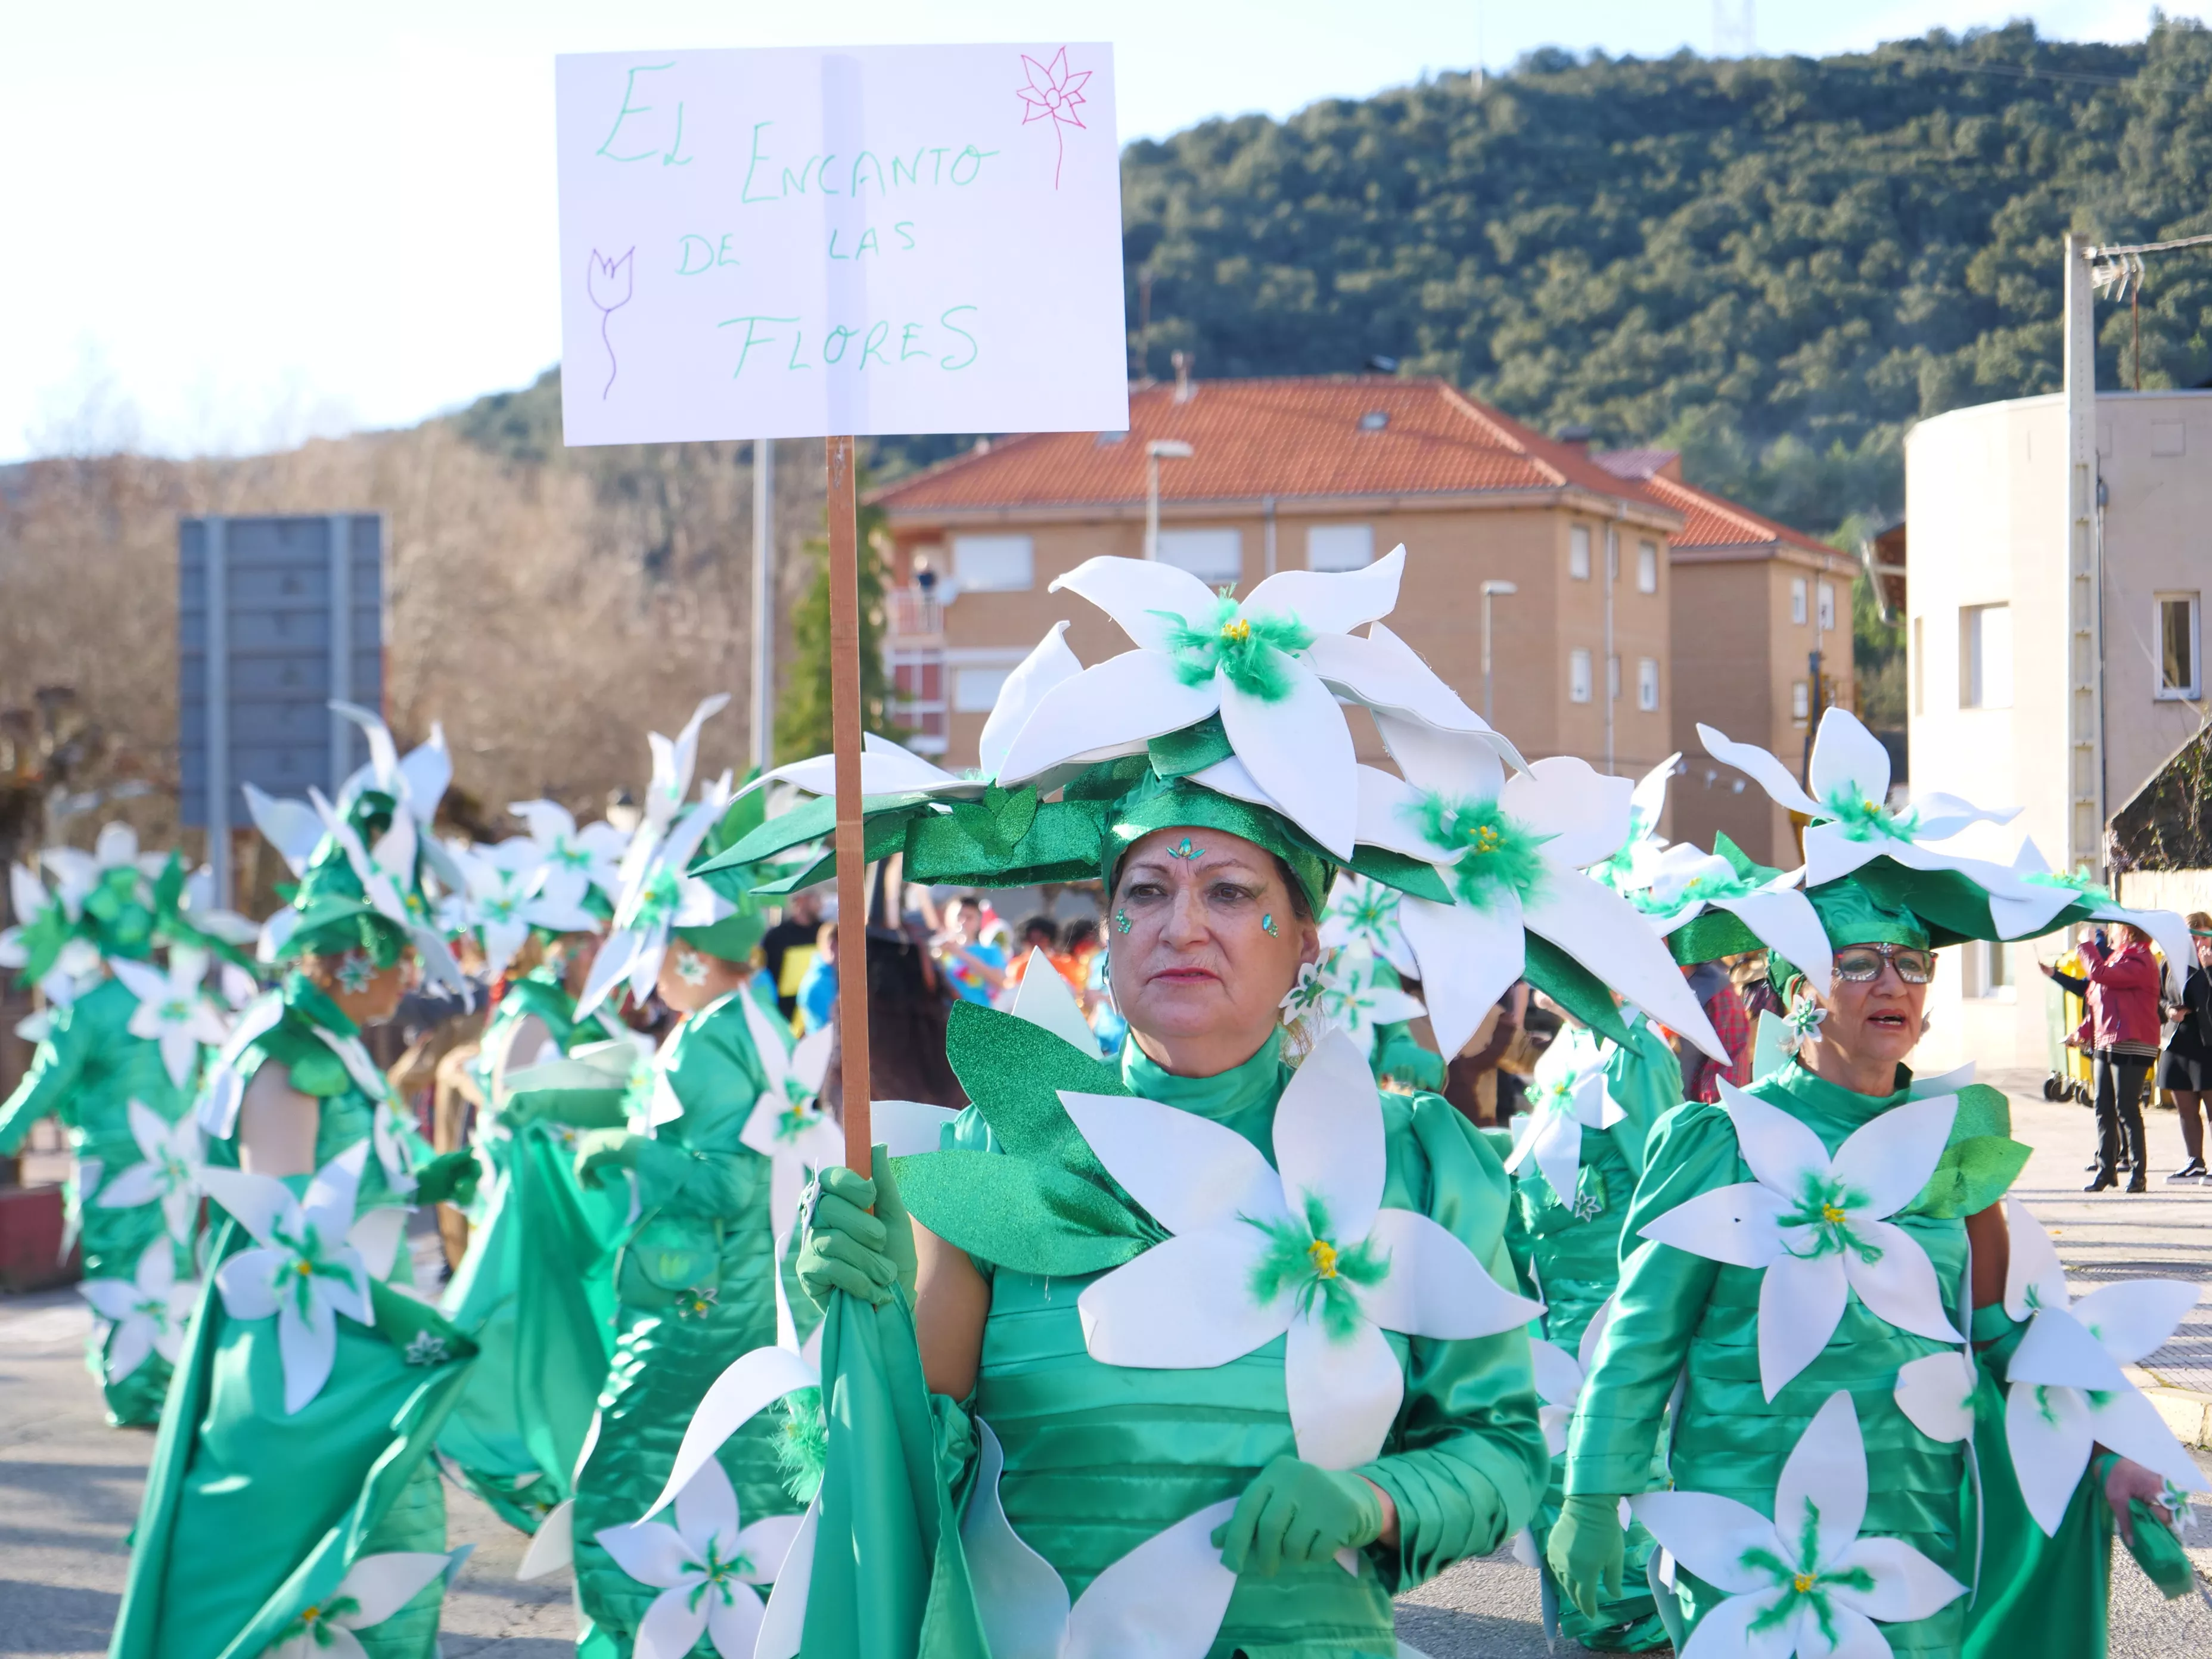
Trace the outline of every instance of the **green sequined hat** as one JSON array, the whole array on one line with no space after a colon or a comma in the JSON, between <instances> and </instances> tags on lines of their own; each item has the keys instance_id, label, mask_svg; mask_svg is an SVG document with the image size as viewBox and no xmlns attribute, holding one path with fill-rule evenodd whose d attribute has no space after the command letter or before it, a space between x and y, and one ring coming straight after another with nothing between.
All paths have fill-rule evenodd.
<instances>
[{"instance_id":1,"label":"green sequined hat","mask_svg":"<svg viewBox=\"0 0 2212 1659\"><path fill-rule=\"evenodd\" d=\"M414 930L371 902L361 863L364 852L372 860L393 828L398 805L392 797L374 788L356 791L313 851L288 903L296 918L275 952L280 961L309 956L339 957L362 951L381 969L395 964L412 941ZM417 866L410 856L398 871L373 866L368 875L387 877L402 905L411 910L420 905L427 915Z\"/></svg>"}]
</instances>

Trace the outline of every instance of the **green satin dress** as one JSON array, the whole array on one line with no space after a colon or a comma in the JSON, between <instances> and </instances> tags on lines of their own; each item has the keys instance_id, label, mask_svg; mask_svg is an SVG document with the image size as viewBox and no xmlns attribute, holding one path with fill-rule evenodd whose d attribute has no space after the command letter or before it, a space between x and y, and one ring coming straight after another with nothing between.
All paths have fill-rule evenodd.
<instances>
[{"instance_id":1,"label":"green satin dress","mask_svg":"<svg viewBox=\"0 0 2212 1659\"><path fill-rule=\"evenodd\" d=\"M171 1080L156 1042L131 1035L128 1026L138 1000L118 979L107 978L55 1013L28 1070L0 1109L0 1156L16 1153L37 1121L52 1115L64 1124L75 1160L64 1198L72 1222L80 1231L84 1277L133 1279L143 1252L165 1232L165 1216L158 1201L127 1207L100 1207L98 1189L123 1170L144 1160L129 1125L128 1103L137 1099L172 1125L191 1106L192 1079L181 1089ZM106 1361L114 1328L96 1323L87 1352L87 1366L101 1382L109 1422L119 1425L149 1425L157 1420L170 1377L169 1363L152 1352L128 1375L110 1382ZM179 1280L190 1280L198 1270L190 1247L179 1245L174 1264Z\"/></svg>"},{"instance_id":2,"label":"green satin dress","mask_svg":"<svg viewBox=\"0 0 2212 1659\"><path fill-rule=\"evenodd\" d=\"M434 1309L385 1283L373 1285L373 1325L337 1316L336 1356L328 1382L298 1413L288 1413L276 1317L237 1321L227 1313L211 1270L171 1387L138 1519L125 1594L111 1642L111 1659L252 1659L292 1629L306 1607L326 1604L348 1569L363 1555L446 1548L444 1498L431 1453L436 1432L463 1384L474 1346ZM236 1062L242 1081L271 1061L286 1066L293 1087L319 1105L314 1157L318 1169L370 1136L377 1104L316 1030L353 1040L359 1030L316 987L294 974L283 987L283 1017ZM391 1619L356 1633L372 1659L437 1659L441 1581L434 1581ZM357 1188L356 1216L391 1201L384 1170L372 1152ZM212 1262L252 1245L250 1235L219 1213ZM210 1139L210 1163L236 1166L236 1140ZM285 1180L295 1194L306 1190L308 1176ZM392 1278L405 1274L404 1245Z\"/></svg>"},{"instance_id":3,"label":"green satin dress","mask_svg":"<svg viewBox=\"0 0 2212 1659\"><path fill-rule=\"evenodd\" d=\"M1272 1458L1297 1454L1285 1394L1283 1338L1213 1370L1150 1370L1104 1365L1086 1352L1077 1298L1096 1275L1033 1271L1113 1237L1087 1232L1082 1217L1096 1202L1067 1185L1061 1159L1011 1155L994 1127L1058 1109L1051 1085L1138 1094L1208 1118L1241 1134L1272 1161L1274 1109L1291 1075L1273 1037L1245 1065L1203 1080L1170 1076L1128 1044L1118 1066L1094 1063L1007 1016L966 1007L957 1011L951 1057L975 1105L946 1129L945 1152L898 1161L898 1181L915 1219L969 1253L993 1285L972 1413L995 1430L1006 1453L1000 1494L1012 1528L1056 1570L1073 1597L1132 1547L1206 1505L1238 1496ZM1296 1659L1397 1653L1390 1599L1464 1559L1492 1552L1535 1513L1547 1462L1536 1415L1525 1332L1518 1329L1477 1340L1387 1338L1406 1370L1405 1398L1382 1455L1359 1470L1395 1500L1400 1542L1361 1551L1356 1577L1334 1562L1238 1583L1211 1651L1212 1659ZM1511 1282L1504 1239L1510 1185L1489 1144L1440 1097L1382 1096L1388 1161L1382 1205L1424 1212L1462 1240L1502 1285ZM1055 1216L1053 1238L1028 1257L1016 1217L1027 1205ZM1005 1180L978 1181L980 1152L1007 1170ZM1061 1146L1090 1156L1061 1109ZM1032 1177L1027 1198L1005 1201Z\"/></svg>"},{"instance_id":4,"label":"green satin dress","mask_svg":"<svg viewBox=\"0 0 2212 1659\"><path fill-rule=\"evenodd\" d=\"M439 1436L439 1449L459 1479L511 1525L532 1533L552 1507L571 1496L571 1479L608 1366L615 1315L611 1258L629 1216L628 1184L585 1188L574 1176L573 1156L580 1130L619 1124L620 1117L580 1122L572 1111L557 1118L495 1099L474 1138L488 1170L467 1249L441 1299L447 1314L480 1350L460 1401ZM486 1031L482 1053L500 1057L526 1019L538 1018L564 1055L578 1045L619 1037L622 1030L600 1015L576 1022L574 1000L550 969L542 969L509 986Z\"/></svg>"},{"instance_id":5,"label":"green satin dress","mask_svg":"<svg viewBox=\"0 0 2212 1659\"><path fill-rule=\"evenodd\" d=\"M1515 1202L1506 1238L1526 1294L1545 1302L1544 1337L1574 1357L1592 1320L1620 1284L1620 1235L1644 1161L1644 1146L1653 1125L1681 1101L1681 1069L1671 1048L1648 1020L1638 1018L1630 1029L1631 1044L1606 1043L1607 1091L1626 1115L1609 1129L1583 1128L1578 1177L1571 1204L1562 1200L1532 1158L1515 1175ZM1560 1634L1600 1651L1644 1651L1668 1640L1644 1576L1655 1542L1639 1522L1627 1530L1623 1594L1604 1601L1595 1621L1553 1589ZM1543 1553L1562 1505L1565 1454L1554 1457L1550 1486L1532 1527L1540 1571L1551 1577Z\"/></svg>"},{"instance_id":6,"label":"green satin dress","mask_svg":"<svg viewBox=\"0 0 2212 1659\"><path fill-rule=\"evenodd\" d=\"M659 1590L631 1579L594 1540L599 1530L639 1521L664 1486L687 1425L714 1378L739 1355L776 1341L769 1160L744 1146L739 1135L766 1081L749 1033L738 990L683 1019L654 1060L650 1128L630 1146L638 1215L621 1248L615 1274L615 1340L589 1450L574 1481L574 1540L581 1653L595 1659L629 1654L640 1622ZM785 1488L776 1449L783 1435L780 1413L762 1413L725 1443L718 1455L733 1485L744 1523L800 1509ZM608 1172L607 1183L627 1191L617 1173Z\"/></svg>"},{"instance_id":7,"label":"green satin dress","mask_svg":"<svg viewBox=\"0 0 2212 1659\"><path fill-rule=\"evenodd\" d=\"M1949 1346L1887 1325L1852 1295L1826 1348L1769 1401L1761 1385L1756 1330L1762 1274L1638 1238L1644 1224L1692 1196L1751 1179L1729 1118L1718 1105L1688 1103L1657 1124L1623 1232L1625 1259L1617 1302L1571 1431L1565 1492L1577 1494L1631 1494L1665 1486L1653 1451L1679 1378L1684 1389L1674 1416L1668 1460L1674 1488L1720 1493L1770 1516L1782 1464L1821 1405L1838 1389L1851 1391L1873 1478L1863 1532L1905 1539L1965 1583L1974 1580L1973 1542L1967 1528L1966 1447L1933 1441L1906 1418L1893 1395L1899 1367ZM1927 1251L1956 1328L1967 1329L1968 1246L1963 1218L1998 1200L2024 1161L2027 1149L2008 1140L2008 1109L2000 1091L1972 1085L1962 1091L1948 1146L1925 1190L1891 1219ZM1855 1129L1911 1097L1906 1068L1895 1094L1869 1097L1820 1079L1792 1060L1749 1090L1811 1127L1831 1154ZM1896 1656L1957 1656L1966 1635L1964 1597L1923 1620L1881 1626ZM1690 1629L1722 1597L1686 1569L1676 1570L1683 1618Z\"/></svg>"}]
</instances>

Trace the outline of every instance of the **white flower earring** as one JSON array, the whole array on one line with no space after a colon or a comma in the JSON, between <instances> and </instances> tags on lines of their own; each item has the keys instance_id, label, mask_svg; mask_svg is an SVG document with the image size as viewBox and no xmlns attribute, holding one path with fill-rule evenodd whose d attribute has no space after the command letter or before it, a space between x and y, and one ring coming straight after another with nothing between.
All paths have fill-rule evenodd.
<instances>
[{"instance_id":1,"label":"white flower earring","mask_svg":"<svg viewBox=\"0 0 2212 1659\"><path fill-rule=\"evenodd\" d=\"M1819 1029L1829 1014L1808 986L1800 981L1784 1019L1785 1030L1779 1044L1784 1052L1802 1060L1807 1049L1819 1040Z\"/></svg>"}]
</instances>

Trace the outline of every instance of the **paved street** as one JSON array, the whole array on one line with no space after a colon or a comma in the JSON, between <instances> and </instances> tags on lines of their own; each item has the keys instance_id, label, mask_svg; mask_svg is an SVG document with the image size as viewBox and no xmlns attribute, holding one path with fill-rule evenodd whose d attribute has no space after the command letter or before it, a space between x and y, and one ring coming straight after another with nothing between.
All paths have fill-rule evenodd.
<instances>
[{"instance_id":1,"label":"paved street","mask_svg":"<svg viewBox=\"0 0 2212 1659\"><path fill-rule=\"evenodd\" d=\"M74 1292L0 1299L0 1652L83 1656L102 1653L125 1578L124 1539L134 1519L151 1434L106 1429L80 1358L88 1316ZM2145 1276L2212 1278L2212 1188L2166 1187L2161 1177L2180 1160L2172 1114L2152 1117L2153 1192L2139 1198L2082 1194L2090 1115L2081 1108L2015 1095L2015 1133L2038 1148L2019 1190L2052 1230L2079 1291L2100 1279ZM454 1659L495 1646L504 1659L556 1659L571 1650L574 1626L567 1579L524 1585L513 1578L522 1541L467 1494L448 1488L453 1542L477 1546L446 1606L444 1649ZM1503 1556L1458 1568L1401 1602L1401 1635L1434 1659L1513 1659L1545 1655L1534 1573ZM2196 1600L2165 1604L2124 1559L2115 1571L2114 1655L2162 1658L2174 1652L2212 1652L2212 1610ZM2177 1340L2147 1363L2160 1382L2212 1391L2212 1307L2200 1306ZM2212 1552L2198 1552L2199 1567L2212 1573Z\"/></svg>"}]
</instances>

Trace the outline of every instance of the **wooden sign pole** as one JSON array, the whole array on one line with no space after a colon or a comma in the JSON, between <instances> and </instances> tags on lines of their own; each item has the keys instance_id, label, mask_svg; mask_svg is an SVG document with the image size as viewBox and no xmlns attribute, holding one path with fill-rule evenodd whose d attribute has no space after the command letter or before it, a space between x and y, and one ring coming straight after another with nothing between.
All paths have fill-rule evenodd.
<instances>
[{"instance_id":1,"label":"wooden sign pole","mask_svg":"<svg viewBox=\"0 0 2212 1659\"><path fill-rule=\"evenodd\" d=\"M867 994L867 872L862 814L861 756L864 751L854 438L834 435L826 441L828 501L830 665L836 815L834 846L838 896L838 1011L842 1057L842 1114L847 1166L865 1176L872 1173L871 1073Z\"/></svg>"}]
</instances>

